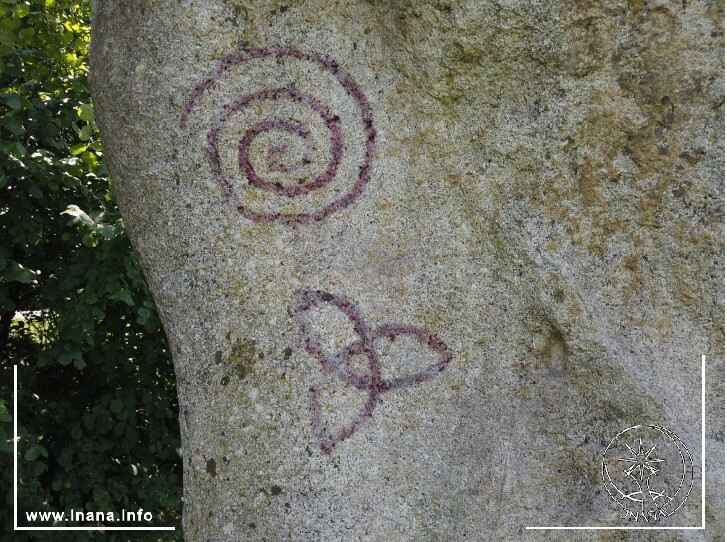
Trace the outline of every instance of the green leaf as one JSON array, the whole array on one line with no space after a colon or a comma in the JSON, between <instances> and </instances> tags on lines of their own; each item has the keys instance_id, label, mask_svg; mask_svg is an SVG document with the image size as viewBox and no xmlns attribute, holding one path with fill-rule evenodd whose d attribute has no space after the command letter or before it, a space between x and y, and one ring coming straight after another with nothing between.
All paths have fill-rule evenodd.
<instances>
[{"instance_id":1,"label":"green leaf","mask_svg":"<svg viewBox=\"0 0 727 542\"><path fill-rule=\"evenodd\" d=\"M94 132L94 127L89 124L87 124L80 129L78 133L80 141L87 141L93 136Z\"/></svg>"},{"instance_id":2,"label":"green leaf","mask_svg":"<svg viewBox=\"0 0 727 542\"><path fill-rule=\"evenodd\" d=\"M15 110L20 109L21 105L21 101L19 96L16 94L11 94L10 97L5 100L5 103L10 107Z\"/></svg>"},{"instance_id":3,"label":"green leaf","mask_svg":"<svg viewBox=\"0 0 727 542\"><path fill-rule=\"evenodd\" d=\"M82 244L90 248L96 247L98 244L98 238L95 234L95 232L89 232L83 236L81 240Z\"/></svg>"},{"instance_id":4,"label":"green leaf","mask_svg":"<svg viewBox=\"0 0 727 542\"><path fill-rule=\"evenodd\" d=\"M74 357L72 353L70 352L62 352L58 357L58 361L61 365L65 366L70 365L73 361Z\"/></svg>"},{"instance_id":5,"label":"green leaf","mask_svg":"<svg viewBox=\"0 0 727 542\"><path fill-rule=\"evenodd\" d=\"M78 115L81 119L85 121L90 122L94 120L94 110L93 105L89 104L80 104L77 111Z\"/></svg>"},{"instance_id":6,"label":"green leaf","mask_svg":"<svg viewBox=\"0 0 727 542\"><path fill-rule=\"evenodd\" d=\"M2 122L16 137L21 135L25 130L21 123L17 119L12 116L7 116L2 119Z\"/></svg>"},{"instance_id":7,"label":"green leaf","mask_svg":"<svg viewBox=\"0 0 727 542\"><path fill-rule=\"evenodd\" d=\"M83 424L86 429L91 430L93 429L94 425L94 420L95 420L94 416L90 414L87 414L83 416Z\"/></svg>"},{"instance_id":8,"label":"green leaf","mask_svg":"<svg viewBox=\"0 0 727 542\"><path fill-rule=\"evenodd\" d=\"M81 143L71 146L69 150L71 154L75 156L80 154L86 151L87 149L87 145L83 143Z\"/></svg>"},{"instance_id":9,"label":"green leaf","mask_svg":"<svg viewBox=\"0 0 727 542\"><path fill-rule=\"evenodd\" d=\"M74 205L69 205L67 209L60 214L68 214L74 218L73 223L77 222L85 226L90 227L95 227L95 222L82 210L78 206Z\"/></svg>"},{"instance_id":10,"label":"green leaf","mask_svg":"<svg viewBox=\"0 0 727 542\"><path fill-rule=\"evenodd\" d=\"M17 18L23 18L25 17L29 14L30 10L30 6L24 3L23 3L16 5L16 6L14 10L14 16Z\"/></svg>"},{"instance_id":11,"label":"green leaf","mask_svg":"<svg viewBox=\"0 0 727 542\"><path fill-rule=\"evenodd\" d=\"M28 192L30 196L36 198L36 199L40 199L44 196L42 192L36 184L32 183L28 186Z\"/></svg>"},{"instance_id":12,"label":"green leaf","mask_svg":"<svg viewBox=\"0 0 727 542\"><path fill-rule=\"evenodd\" d=\"M14 260L8 260L9 264L3 273L5 280L9 282L29 283L37 278L37 273L24 267Z\"/></svg>"},{"instance_id":13,"label":"green leaf","mask_svg":"<svg viewBox=\"0 0 727 542\"><path fill-rule=\"evenodd\" d=\"M97 162L96 156L92 152L86 151L81 154L80 157L83 162L89 166L92 167L96 166Z\"/></svg>"},{"instance_id":14,"label":"green leaf","mask_svg":"<svg viewBox=\"0 0 727 542\"><path fill-rule=\"evenodd\" d=\"M14 45L16 38L16 34L12 30L6 29L1 31L0 32L0 45L4 45L10 47Z\"/></svg>"},{"instance_id":15,"label":"green leaf","mask_svg":"<svg viewBox=\"0 0 727 542\"><path fill-rule=\"evenodd\" d=\"M113 238L114 234L114 230L113 226L106 224L99 224L97 232L105 239L109 239Z\"/></svg>"},{"instance_id":16,"label":"green leaf","mask_svg":"<svg viewBox=\"0 0 727 542\"><path fill-rule=\"evenodd\" d=\"M134 306L134 301L128 290L124 289L119 293L118 298L125 303L130 306Z\"/></svg>"},{"instance_id":17,"label":"green leaf","mask_svg":"<svg viewBox=\"0 0 727 542\"><path fill-rule=\"evenodd\" d=\"M26 41L33 37L35 33L35 32L34 28L30 27L26 27L26 28L21 29L18 34L18 35L21 39L22 40Z\"/></svg>"},{"instance_id":18,"label":"green leaf","mask_svg":"<svg viewBox=\"0 0 727 542\"><path fill-rule=\"evenodd\" d=\"M109 407L111 412L116 414L120 413L123 409L123 405L122 401L118 399L113 399L110 403Z\"/></svg>"},{"instance_id":19,"label":"green leaf","mask_svg":"<svg viewBox=\"0 0 727 542\"><path fill-rule=\"evenodd\" d=\"M0 400L0 422L10 422L12 421L12 417L8 411L4 401Z\"/></svg>"},{"instance_id":20,"label":"green leaf","mask_svg":"<svg viewBox=\"0 0 727 542\"><path fill-rule=\"evenodd\" d=\"M29 448L24 455L24 459L27 461L33 461L37 459L45 449L41 445L36 444ZM46 453L47 456L47 450Z\"/></svg>"}]
</instances>

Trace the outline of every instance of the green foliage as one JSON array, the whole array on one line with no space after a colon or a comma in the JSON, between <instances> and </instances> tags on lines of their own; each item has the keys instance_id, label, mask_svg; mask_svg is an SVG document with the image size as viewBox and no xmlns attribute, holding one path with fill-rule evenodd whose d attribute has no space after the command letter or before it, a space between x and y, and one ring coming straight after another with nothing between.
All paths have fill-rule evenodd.
<instances>
[{"instance_id":1,"label":"green foliage","mask_svg":"<svg viewBox=\"0 0 727 542\"><path fill-rule=\"evenodd\" d=\"M0 517L5 533L0 540L82 540L100 538L128 541L129 533L50 532L12 532L12 420L8 409L12 402L12 364L19 365L19 517L22 525L25 511L98 511L145 510L154 513L154 525L179 525L181 502L181 458L173 366L156 310L126 234L108 177L86 80L90 5L89 0L0 0L0 352L4 362L0 368L0 491ZM180 528L173 534L131 534L135 540L180 540Z\"/></svg>"}]
</instances>

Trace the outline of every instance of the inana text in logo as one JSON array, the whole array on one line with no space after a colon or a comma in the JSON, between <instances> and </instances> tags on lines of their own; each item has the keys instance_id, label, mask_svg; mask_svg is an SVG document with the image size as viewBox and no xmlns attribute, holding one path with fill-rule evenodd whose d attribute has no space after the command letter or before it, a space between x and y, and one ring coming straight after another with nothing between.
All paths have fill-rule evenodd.
<instances>
[{"instance_id":1,"label":"inana text in logo","mask_svg":"<svg viewBox=\"0 0 727 542\"><path fill-rule=\"evenodd\" d=\"M603 483L610 496L624 511L623 519L648 522L654 522L674 514L686 501L692 489L694 476L692 456L680 438L673 432L663 427L648 425L637 425L626 429L615 436L604 452L602 466Z\"/></svg>"}]
</instances>

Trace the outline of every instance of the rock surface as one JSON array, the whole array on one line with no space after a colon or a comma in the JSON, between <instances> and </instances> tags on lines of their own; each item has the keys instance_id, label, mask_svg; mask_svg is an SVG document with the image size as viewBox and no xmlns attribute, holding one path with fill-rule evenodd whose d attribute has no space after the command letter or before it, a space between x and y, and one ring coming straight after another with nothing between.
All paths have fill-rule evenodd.
<instances>
[{"instance_id":1,"label":"rock surface","mask_svg":"<svg viewBox=\"0 0 727 542\"><path fill-rule=\"evenodd\" d=\"M717 2L639 0L566 2L415 0L134 1L98 0L95 5L92 45L93 94L110 168L128 228L160 310L172 346L178 379L185 477L185 532L188 540L411 541L468 540L618 540L624 531L532 531L527 526L631 526L602 483L602 461L608 444L627 427L653 425L670 429L660 451L678 436L694 461L694 488L684 504L659 525L701 525L701 355L706 353L706 530L638 532L638 540L724 540L723 117L723 7ZM620 439L636 447L635 432Z\"/></svg>"}]
</instances>

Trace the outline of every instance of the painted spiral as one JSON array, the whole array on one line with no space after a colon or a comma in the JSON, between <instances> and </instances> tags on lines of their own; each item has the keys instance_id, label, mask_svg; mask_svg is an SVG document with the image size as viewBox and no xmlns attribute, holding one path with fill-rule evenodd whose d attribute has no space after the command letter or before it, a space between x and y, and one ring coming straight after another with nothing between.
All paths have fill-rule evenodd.
<instances>
[{"instance_id":1,"label":"painted spiral","mask_svg":"<svg viewBox=\"0 0 727 542\"><path fill-rule=\"evenodd\" d=\"M369 102L352 77L330 57L319 53L305 52L289 46L274 46L226 55L221 61L216 71L196 87L184 107L180 125L186 129L204 98L209 96L220 81L233 77L244 82L247 75L233 72L259 61L298 62L300 72L312 77L324 77L337 84L339 93L349 104L335 108L313 93L317 85L308 83L309 90L300 90L294 73L285 85L257 89L235 95L236 99L223 105L209 123L206 151L212 175L241 215L254 222L296 225L318 221L351 205L364 191L370 179L376 134ZM231 170L225 159L226 146L230 146L225 133L239 129L240 136L236 146L236 172ZM342 110L351 118L351 112L355 111L355 127L344 127ZM347 137L346 131L358 129L358 138ZM307 198L291 209L289 203L298 198ZM359 153L345 165L346 153ZM307 125L313 118L319 127L316 131ZM266 112L261 120L254 120L261 110ZM265 209L255 203L267 199Z\"/></svg>"}]
</instances>

